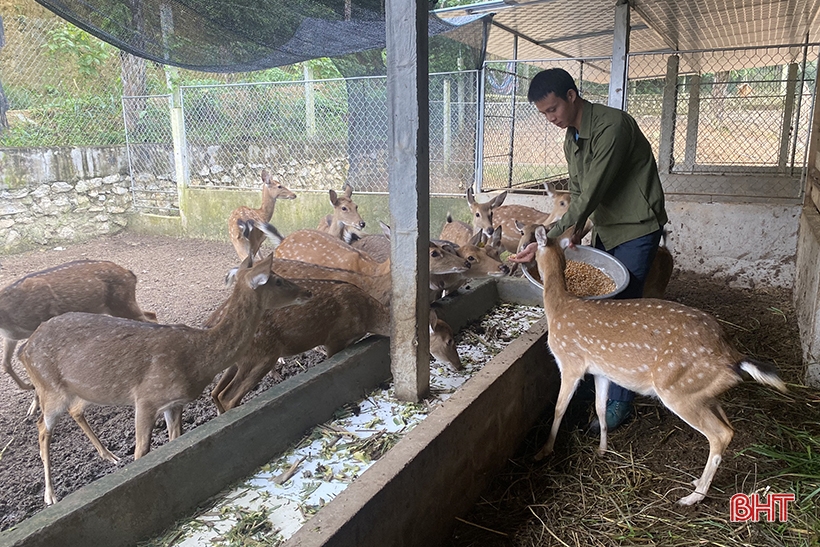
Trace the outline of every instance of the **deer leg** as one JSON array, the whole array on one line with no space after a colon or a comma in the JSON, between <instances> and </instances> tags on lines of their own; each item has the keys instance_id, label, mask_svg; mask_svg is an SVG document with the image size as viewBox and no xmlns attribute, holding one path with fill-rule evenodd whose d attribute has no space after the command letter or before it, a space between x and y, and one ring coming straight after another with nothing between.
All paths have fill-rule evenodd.
<instances>
[{"instance_id":1,"label":"deer leg","mask_svg":"<svg viewBox=\"0 0 820 547\"><path fill-rule=\"evenodd\" d=\"M105 460L115 463L119 462L119 458L108 450L102 443L93 431L87 421L84 415L85 402L80 400L74 403L69 409L69 413L74 420L80 427L92 443L100 456Z\"/></svg>"},{"instance_id":2,"label":"deer leg","mask_svg":"<svg viewBox=\"0 0 820 547\"><path fill-rule=\"evenodd\" d=\"M717 400L706 401L690 400L675 401L675 406L667 404L667 400L662 399L664 404L695 429L703 434L709 442L709 455L706 465L700 478L694 482L695 489L693 493L680 499L678 503L682 505L692 505L704 499L713 479L718 467L722 460L722 455L733 437L733 430Z\"/></svg>"},{"instance_id":3,"label":"deer leg","mask_svg":"<svg viewBox=\"0 0 820 547\"><path fill-rule=\"evenodd\" d=\"M29 390L35 389L32 385L22 380L14 371L12 365L12 359L15 348L17 344L17 340L13 340L6 338L4 341L4 347L3 368L17 385L20 389Z\"/></svg>"},{"instance_id":4,"label":"deer leg","mask_svg":"<svg viewBox=\"0 0 820 547\"><path fill-rule=\"evenodd\" d=\"M136 441L134 455L134 460L138 459L148 453L150 449L151 435L153 427L156 421L157 413L155 409L138 403L135 407L135 437Z\"/></svg>"},{"instance_id":5,"label":"deer leg","mask_svg":"<svg viewBox=\"0 0 820 547\"><path fill-rule=\"evenodd\" d=\"M212 399L216 405L218 414L222 414L227 410L223 404L221 395L233 381L237 373L238 369L237 365L233 365L225 370L221 376L217 384L212 390L211 395Z\"/></svg>"},{"instance_id":6,"label":"deer leg","mask_svg":"<svg viewBox=\"0 0 820 547\"><path fill-rule=\"evenodd\" d=\"M607 448L607 437L608 429L606 419L606 409L608 393L610 382L608 378L600 375L594 376L595 388L595 407L600 426L599 454L603 455Z\"/></svg>"},{"instance_id":7,"label":"deer leg","mask_svg":"<svg viewBox=\"0 0 820 547\"><path fill-rule=\"evenodd\" d=\"M50 446L53 424L49 427L46 422L44 413L42 413L38 419L37 425L38 427L38 438L41 458L44 468L44 480L45 484L44 491L44 503L49 506L57 501L53 488L51 475L50 454Z\"/></svg>"},{"instance_id":8,"label":"deer leg","mask_svg":"<svg viewBox=\"0 0 820 547\"><path fill-rule=\"evenodd\" d=\"M181 418L182 420L182 406L176 406L163 412L169 437L169 441L178 438L182 433Z\"/></svg>"},{"instance_id":9,"label":"deer leg","mask_svg":"<svg viewBox=\"0 0 820 547\"><path fill-rule=\"evenodd\" d=\"M263 360L259 361L256 365L245 371L238 371L230 383L219 395L220 400L225 409L229 410L239 405L243 397L259 383L264 376L273 369L278 357L269 353Z\"/></svg>"},{"instance_id":10,"label":"deer leg","mask_svg":"<svg viewBox=\"0 0 820 547\"><path fill-rule=\"evenodd\" d=\"M580 381L580 377L574 378L567 377L562 370L562 376L560 389L556 404L554 418L550 434L549 440L534 457L535 460L540 460L552 453L560 424L570 401Z\"/></svg>"}]
</instances>

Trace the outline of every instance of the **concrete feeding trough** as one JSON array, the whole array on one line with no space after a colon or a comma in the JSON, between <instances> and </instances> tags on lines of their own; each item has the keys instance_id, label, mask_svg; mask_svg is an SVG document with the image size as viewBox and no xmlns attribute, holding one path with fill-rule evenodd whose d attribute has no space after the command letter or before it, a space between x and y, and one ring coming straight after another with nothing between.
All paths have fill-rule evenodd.
<instances>
[{"instance_id":1,"label":"concrete feeding trough","mask_svg":"<svg viewBox=\"0 0 820 547\"><path fill-rule=\"evenodd\" d=\"M624 290L629 282L629 273L625 266L615 257L605 252L590 246L577 246L564 249L566 259L588 264L600 270L615 282L615 289L607 294L582 297L586 299L597 300L611 298ZM524 276L534 285L541 290L544 290L536 264L532 264L522 269Z\"/></svg>"}]
</instances>

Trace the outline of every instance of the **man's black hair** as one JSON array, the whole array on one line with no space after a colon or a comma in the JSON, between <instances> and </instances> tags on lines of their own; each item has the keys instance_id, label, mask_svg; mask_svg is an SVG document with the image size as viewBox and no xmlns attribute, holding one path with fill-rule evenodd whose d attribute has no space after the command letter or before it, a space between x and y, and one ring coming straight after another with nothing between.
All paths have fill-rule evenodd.
<instances>
[{"instance_id":1,"label":"man's black hair","mask_svg":"<svg viewBox=\"0 0 820 547\"><path fill-rule=\"evenodd\" d=\"M537 73L531 82L528 91L528 102L534 102L540 100L553 93L560 99L567 100L567 90L573 89L578 95L578 90L573 78L568 72L560 68L550 68Z\"/></svg>"}]
</instances>

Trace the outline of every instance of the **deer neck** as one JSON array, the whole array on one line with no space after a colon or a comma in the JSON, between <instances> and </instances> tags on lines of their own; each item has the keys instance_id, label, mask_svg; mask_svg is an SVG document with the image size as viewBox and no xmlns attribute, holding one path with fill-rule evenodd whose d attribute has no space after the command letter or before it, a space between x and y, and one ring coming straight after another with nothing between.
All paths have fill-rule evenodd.
<instances>
[{"instance_id":1,"label":"deer neck","mask_svg":"<svg viewBox=\"0 0 820 547\"><path fill-rule=\"evenodd\" d=\"M328 232L331 236L342 239L342 234L344 230L344 224L339 222L335 214L330 217L330 225L328 229Z\"/></svg>"},{"instance_id":2,"label":"deer neck","mask_svg":"<svg viewBox=\"0 0 820 547\"><path fill-rule=\"evenodd\" d=\"M203 344L207 349L202 355L208 355L207 362L200 365L201 370L212 377L232 364L248 351L251 342L264 312L260 300L249 287L241 287L238 283L233 292L227 301L215 325L206 329Z\"/></svg>"},{"instance_id":3,"label":"deer neck","mask_svg":"<svg viewBox=\"0 0 820 547\"><path fill-rule=\"evenodd\" d=\"M269 222L273 215L276 201L276 197L271 195L266 189L263 194L262 206L260 210L265 222Z\"/></svg>"},{"instance_id":4,"label":"deer neck","mask_svg":"<svg viewBox=\"0 0 820 547\"><path fill-rule=\"evenodd\" d=\"M543 306L548 320L557 315L558 311L563 308L568 301L575 299L567 290L564 270L565 262L560 252L549 248L545 250L539 250L537 257L538 268L541 276L544 288L543 293Z\"/></svg>"}]
</instances>

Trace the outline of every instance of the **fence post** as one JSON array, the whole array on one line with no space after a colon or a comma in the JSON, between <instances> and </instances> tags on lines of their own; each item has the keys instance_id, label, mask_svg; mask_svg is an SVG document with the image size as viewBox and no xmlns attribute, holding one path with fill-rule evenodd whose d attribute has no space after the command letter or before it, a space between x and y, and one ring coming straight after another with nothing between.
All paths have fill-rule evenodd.
<instances>
[{"instance_id":1,"label":"fence post","mask_svg":"<svg viewBox=\"0 0 820 547\"><path fill-rule=\"evenodd\" d=\"M629 47L630 6L626 0L618 0L615 9L615 17L613 41L613 50L611 64L611 75L609 88L608 105L615 108L626 109L626 89L628 81L627 66Z\"/></svg>"},{"instance_id":2,"label":"fence post","mask_svg":"<svg viewBox=\"0 0 820 547\"><path fill-rule=\"evenodd\" d=\"M671 163L673 151L673 145L675 126L675 116L677 97L677 82L679 66L679 56L675 55L670 55L667 59L667 65L665 85L663 93L661 117L660 140L658 158L658 166L660 174L667 174L671 172Z\"/></svg>"},{"instance_id":3,"label":"fence post","mask_svg":"<svg viewBox=\"0 0 820 547\"><path fill-rule=\"evenodd\" d=\"M451 154L451 146L452 142L451 133L451 83L449 79L445 79L443 82L443 157L445 166L449 165L449 162Z\"/></svg>"},{"instance_id":4,"label":"fence post","mask_svg":"<svg viewBox=\"0 0 820 547\"><path fill-rule=\"evenodd\" d=\"M171 125L174 153L175 173L180 215L183 231L187 229L186 206L186 191L189 184L188 169L188 164L187 143L184 120L184 114L182 98L182 94L180 86L176 86L171 96Z\"/></svg>"},{"instance_id":5,"label":"fence post","mask_svg":"<svg viewBox=\"0 0 820 547\"><path fill-rule=\"evenodd\" d=\"M306 61L304 65L305 93L305 106L306 126L307 136L311 139L315 137L316 131L315 100L312 70Z\"/></svg>"}]
</instances>

